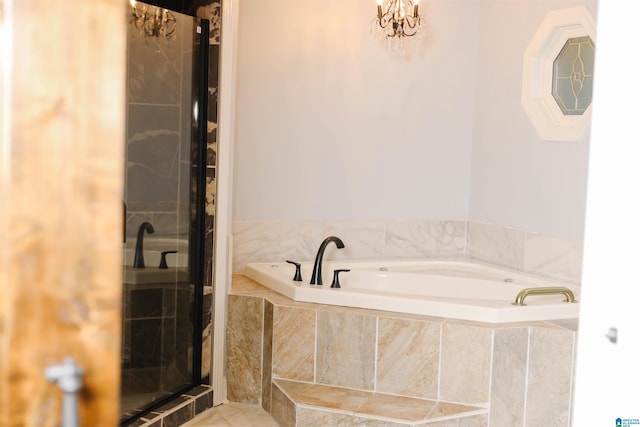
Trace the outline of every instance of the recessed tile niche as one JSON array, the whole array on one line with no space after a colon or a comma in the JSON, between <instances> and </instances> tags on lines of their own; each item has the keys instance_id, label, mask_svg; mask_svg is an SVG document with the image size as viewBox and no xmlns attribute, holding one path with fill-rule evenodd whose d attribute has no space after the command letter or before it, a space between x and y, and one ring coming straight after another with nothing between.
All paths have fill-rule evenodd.
<instances>
[{"instance_id":1,"label":"recessed tile niche","mask_svg":"<svg viewBox=\"0 0 640 427\"><path fill-rule=\"evenodd\" d=\"M593 64L594 60L596 23L585 7L576 7L549 12L541 24L524 53L522 95L522 105L541 138L545 140L574 141L578 139L591 122L591 100L593 81Z\"/></svg>"}]
</instances>

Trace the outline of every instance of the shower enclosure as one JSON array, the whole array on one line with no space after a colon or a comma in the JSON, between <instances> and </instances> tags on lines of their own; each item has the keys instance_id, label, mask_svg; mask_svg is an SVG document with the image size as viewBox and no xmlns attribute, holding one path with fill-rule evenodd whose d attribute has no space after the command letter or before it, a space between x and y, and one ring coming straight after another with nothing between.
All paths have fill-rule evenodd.
<instances>
[{"instance_id":1,"label":"shower enclosure","mask_svg":"<svg viewBox=\"0 0 640 427\"><path fill-rule=\"evenodd\" d=\"M126 131L123 257L121 424L125 425L181 393L202 382L202 365L204 262L206 162L209 22L176 12L137 2L130 18L127 48L128 52L127 127ZM144 261L144 269L140 262L140 255Z\"/></svg>"}]
</instances>

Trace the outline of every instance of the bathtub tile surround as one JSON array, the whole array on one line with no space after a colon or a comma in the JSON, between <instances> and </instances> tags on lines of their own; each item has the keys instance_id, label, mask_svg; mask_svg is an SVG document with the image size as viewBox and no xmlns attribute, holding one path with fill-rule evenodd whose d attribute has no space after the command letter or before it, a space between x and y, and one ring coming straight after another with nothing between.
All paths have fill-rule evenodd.
<instances>
[{"instance_id":1,"label":"bathtub tile surround","mask_svg":"<svg viewBox=\"0 0 640 427\"><path fill-rule=\"evenodd\" d=\"M314 382L314 365L316 318L316 312L312 309L276 305L274 309L273 332L273 376L282 377L302 381ZM291 352L286 350L291 343L296 343L299 351Z\"/></svg>"},{"instance_id":2,"label":"bathtub tile surround","mask_svg":"<svg viewBox=\"0 0 640 427\"><path fill-rule=\"evenodd\" d=\"M233 267L234 271L240 271L246 263L258 260L265 262L282 259L305 260L313 260L319 245L327 235L335 234L349 237L350 245L341 250L337 250L334 246L328 246L326 253L326 257L350 259L360 252L366 257L381 258L383 254L384 235L382 223L360 223L357 227L349 226L345 223L285 222L233 222L233 229Z\"/></svg>"},{"instance_id":3,"label":"bathtub tile surround","mask_svg":"<svg viewBox=\"0 0 640 427\"><path fill-rule=\"evenodd\" d=\"M271 395L270 379L272 376L273 356L273 321L274 317L273 313L274 309L274 304L265 299L264 305L262 347L263 352L261 374L261 392L262 390L261 401L267 413L270 409Z\"/></svg>"},{"instance_id":4,"label":"bathtub tile surround","mask_svg":"<svg viewBox=\"0 0 640 427\"><path fill-rule=\"evenodd\" d=\"M474 221L454 220L427 220L423 221L320 222L308 221L234 221L233 226L233 272L241 272L247 263L281 261L288 259L312 262L320 243L327 236L333 234L339 236L347 246L341 251L329 246L325 259L341 260L431 258L459 258L475 260L514 270L543 276L573 284L580 284L582 256L582 242L553 237L514 228Z\"/></svg>"},{"instance_id":5,"label":"bathtub tile surround","mask_svg":"<svg viewBox=\"0 0 640 427\"><path fill-rule=\"evenodd\" d=\"M317 324L316 379L318 383L329 384L358 389L372 389L374 380L375 358L374 348L369 345L376 338L376 318L371 316L339 311L317 312Z\"/></svg>"},{"instance_id":6,"label":"bathtub tile surround","mask_svg":"<svg viewBox=\"0 0 640 427\"><path fill-rule=\"evenodd\" d=\"M531 273L574 284L580 284L582 261L582 242L557 238L540 234L497 225L470 221L468 227L468 248L469 258L520 271Z\"/></svg>"},{"instance_id":7,"label":"bathtub tile surround","mask_svg":"<svg viewBox=\"0 0 640 427\"><path fill-rule=\"evenodd\" d=\"M490 387L491 353L494 328L489 325L477 323L443 322L441 332L441 345L440 386L439 397L449 401L483 404L489 401Z\"/></svg>"},{"instance_id":8,"label":"bathtub tile surround","mask_svg":"<svg viewBox=\"0 0 640 427\"><path fill-rule=\"evenodd\" d=\"M574 348L575 334L570 331L559 329L536 328L530 331L529 354L529 364L528 391L526 401L526 421L531 425L553 425L557 423L561 425L569 425L570 409L562 403L571 398L571 391L573 379L573 370L561 369L561 366L571 363L574 358ZM553 399L549 399L549 394L544 390L554 390Z\"/></svg>"},{"instance_id":9,"label":"bathtub tile surround","mask_svg":"<svg viewBox=\"0 0 640 427\"><path fill-rule=\"evenodd\" d=\"M295 302L263 287L242 275L234 274L229 303L228 341L229 395L231 399L246 403L260 404L283 426L335 425L416 426L513 426L569 425L576 321L491 324L352 308ZM292 366L298 360L304 367L297 369ZM293 335L287 339L289 329Z\"/></svg>"},{"instance_id":10,"label":"bathtub tile surround","mask_svg":"<svg viewBox=\"0 0 640 427\"><path fill-rule=\"evenodd\" d=\"M241 297L234 295L229 295L227 332L226 330L227 350L227 370L228 400L256 405L260 404L262 393L262 368L264 299L260 297Z\"/></svg>"},{"instance_id":11,"label":"bathtub tile surround","mask_svg":"<svg viewBox=\"0 0 640 427\"><path fill-rule=\"evenodd\" d=\"M434 319L400 319L389 317L380 317L378 325L378 344L376 361L378 374L377 383L377 390L381 392L435 399L438 393L437 373L440 359L439 350L441 321Z\"/></svg>"},{"instance_id":12,"label":"bathtub tile surround","mask_svg":"<svg viewBox=\"0 0 640 427\"><path fill-rule=\"evenodd\" d=\"M527 329L502 329L495 332L493 355L493 362L494 369L492 373L490 418L505 420L505 425L522 426L524 421L524 412L528 353L527 355L529 335Z\"/></svg>"},{"instance_id":13,"label":"bathtub tile surround","mask_svg":"<svg viewBox=\"0 0 640 427\"><path fill-rule=\"evenodd\" d=\"M382 221L362 222L282 222L234 221L233 226L234 241L233 246L234 255L233 266L234 272L240 272L246 263L275 261L293 258L304 261L313 261L319 245L327 235L338 235L347 246L341 250L329 247L326 253L326 259L360 259L413 258L423 256L443 256L455 258L465 256L466 221L409 221L387 222Z\"/></svg>"},{"instance_id":14,"label":"bathtub tile surround","mask_svg":"<svg viewBox=\"0 0 640 427\"><path fill-rule=\"evenodd\" d=\"M385 223L385 256L389 258L400 257L430 258L434 257L445 258L458 258L464 256L466 245L466 232L467 226L465 221L398 221Z\"/></svg>"},{"instance_id":15,"label":"bathtub tile surround","mask_svg":"<svg viewBox=\"0 0 640 427\"><path fill-rule=\"evenodd\" d=\"M572 283L578 283L581 276L582 264L582 242L570 240L566 240L542 235L534 233L528 233L525 241L524 264L524 270L565 281Z\"/></svg>"},{"instance_id":16,"label":"bathtub tile surround","mask_svg":"<svg viewBox=\"0 0 640 427\"><path fill-rule=\"evenodd\" d=\"M275 415L275 419L285 426L349 425L380 426L389 427L423 425L423 422L441 418L454 417L458 421L485 411L487 409L472 406L400 396L314 384L298 383L279 379L273 381L273 387L280 390L286 397L287 418L280 419Z\"/></svg>"},{"instance_id":17,"label":"bathtub tile surround","mask_svg":"<svg viewBox=\"0 0 640 427\"><path fill-rule=\"evenodd\" d=\"M524 271L524 246L526 233L522 230L497 225L474 222L470 222L468 227L469 257L472 259L498 265L519 271Z\"/></svg>"}]
</instances>

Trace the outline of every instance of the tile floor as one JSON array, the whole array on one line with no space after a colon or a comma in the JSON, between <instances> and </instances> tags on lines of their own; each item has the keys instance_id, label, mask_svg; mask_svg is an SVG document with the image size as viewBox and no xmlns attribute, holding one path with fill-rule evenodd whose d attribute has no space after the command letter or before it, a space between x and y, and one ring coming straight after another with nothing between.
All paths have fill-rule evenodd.
<instances>
[{"instance_id":1,"label":"tile floor","mask_svg":"<svg viewBox=\"0 0 640 427\"><path fill-rule=\"evenodd\" d=\"M183 427L279 427L279 424L271 418L269 414L260 407L256 407L232 402L218 406L204 412L182 426Z\"/></svg>"}]
</instances>

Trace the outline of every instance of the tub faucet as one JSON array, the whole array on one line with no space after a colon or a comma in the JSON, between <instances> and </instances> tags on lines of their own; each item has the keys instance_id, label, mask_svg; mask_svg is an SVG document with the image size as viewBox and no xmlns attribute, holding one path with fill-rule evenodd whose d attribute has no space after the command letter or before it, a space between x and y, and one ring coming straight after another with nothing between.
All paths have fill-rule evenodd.
<instances>
[{"instance_id":1,"label":"tub faucet","mask_svg":"<svg viewBox=\"0 0 640 427\"><path fill-rule=\"evenodd\" d=\"M345 246L341 239L335 236L329 236L322 242L318 250L315 260L312 274L310 284L315 285L322 285L322 263L325 250L328 244L332 242L336 244L337 248L340 249L344 248Z\"/></svg>"},{"instance_id":2,"label":"tub faucet","mask_svg":"<svg viewBox=\"0 0 640 427\"><path fill-rule=\"evenodd\" d=\"M133 268L145 268L143 249L143 239L145 231L150 234L154 233L154 229L151 223L147 222L143 222L139 227L136 242L134 259L133 264Z\"/></svg>"}]
</instances>

